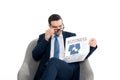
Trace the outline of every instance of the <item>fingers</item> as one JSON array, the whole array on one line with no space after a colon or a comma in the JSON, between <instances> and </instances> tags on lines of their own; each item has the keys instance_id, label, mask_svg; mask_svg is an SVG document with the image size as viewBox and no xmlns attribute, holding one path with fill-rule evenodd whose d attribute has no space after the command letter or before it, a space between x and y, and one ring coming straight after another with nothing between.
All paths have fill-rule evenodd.
<instances>
[{"instance_id":1,"label":"fingers","mask_svg":"<svg viewBox=\"0 0 120 80\"><path fill-rule=\"evenodd\" d=\"M96 39L95 38L91 38L89 41L89 45L93 47L96 47Z\"/></svg>"},{"instance_id":2,"label":"fingers","mask_svg":"<svg viewBox=\"0 0 120 80\"><path fill-rule=\"evenodd\" d=\"M46 30L45 34L45 38L48 42L49 38L53 35L51 34L54 34L54 29L49 29L47 30Z\"/></svg>"},{"instance_id":3,"label":"fingers","mask_svg":"<svg viewBox=\"0 0 120 80\"><path fill-rule=\"evenodd\" d=\"M49 35L55 34L54 33L54 29L48 29L47 31L46 29L46 34Z\"/></svg>"}]
</instances>

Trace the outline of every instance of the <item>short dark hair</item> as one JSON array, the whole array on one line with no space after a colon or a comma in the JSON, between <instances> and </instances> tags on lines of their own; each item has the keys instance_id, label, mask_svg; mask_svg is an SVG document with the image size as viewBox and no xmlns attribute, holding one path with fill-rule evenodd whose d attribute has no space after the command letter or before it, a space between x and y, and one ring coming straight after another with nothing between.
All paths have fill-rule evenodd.
<instances>
[{"instance_id":1,"label":"short dark hair","mask_svg":"<svg viewBox=\"0 0 120 80\"><path fill-rule=\"evenodd\" d=\"M57 14L53 14L48 18L48 22L50 26L51 25L51 21L61 20L60 19L62 20L61 16Z\"/></svg>"}]
</instances>

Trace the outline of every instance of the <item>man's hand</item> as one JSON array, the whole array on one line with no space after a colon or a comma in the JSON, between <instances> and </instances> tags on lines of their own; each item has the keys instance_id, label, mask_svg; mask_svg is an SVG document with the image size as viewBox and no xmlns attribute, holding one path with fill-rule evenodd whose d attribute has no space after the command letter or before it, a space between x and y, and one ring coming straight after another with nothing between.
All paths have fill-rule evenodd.
<instances>
[{"instance_id":1,"label":"man's hand","mask_svg":"<svg viewBox=\"0 0 120 80\"><path fill-rule=\"evenodd\" d=\"M54 34L54 29L50 28L51 29L46 30L45 34L45 38L48 42L49 38L53 35L51 34Z\"/></svg>"},{"instance_id":2,"label":"man's hand","mask_svg":"<svg viewBox=\"0 0 120 80\"><path fill-rule=\"evenodd\" d=\"M97 44L95 39L93 38L92 37L89 41L89 45L92 47L96 47Z\"/></svg>"}]
</instances>

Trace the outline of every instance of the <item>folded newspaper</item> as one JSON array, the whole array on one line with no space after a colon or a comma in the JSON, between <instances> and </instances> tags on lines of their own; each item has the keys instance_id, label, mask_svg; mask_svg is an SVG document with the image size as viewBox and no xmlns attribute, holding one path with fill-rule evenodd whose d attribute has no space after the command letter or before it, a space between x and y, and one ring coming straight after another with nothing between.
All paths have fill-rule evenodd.
<instances>
[{"instance_id":1,"label":"folded newspaper","mask_svg":"<svg viewBox=\"0 0 120 80\"><path fill-rule=\"evenodd\" d=\"M89 46L87 37L82 37L74 36L76 37L71 37L66 39L66 45L65 52L65 56L63 60L68 63L76 62L83 61L85 59L89 52L89 48L91 48Z\"/></svg>"}]
</instances>

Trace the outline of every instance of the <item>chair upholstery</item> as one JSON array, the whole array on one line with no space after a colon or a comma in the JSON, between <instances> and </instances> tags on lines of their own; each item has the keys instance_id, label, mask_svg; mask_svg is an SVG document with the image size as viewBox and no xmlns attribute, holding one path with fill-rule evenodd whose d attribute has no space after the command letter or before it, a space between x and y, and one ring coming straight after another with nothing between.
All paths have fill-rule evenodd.
<instances>
[{"instance_id":1,"label":"chair upholstery","mask_svg":"<svg viewBox=\"0 0 120 80\"><path fill-rule=\"evenodd\" d=\"M34 77L38 66L40 61L36 62L32 57L32 51L35 46L37 43L37 39L36 39L32 41L31 41L27 48L25 56L25 58L21 67L19 71L18 72L17 76L17 80L33 80ZM90 65L88 60L84 60L86 61L80 63L80 80L93 80L93 73Z\"/></svg>"}]
</instances>

